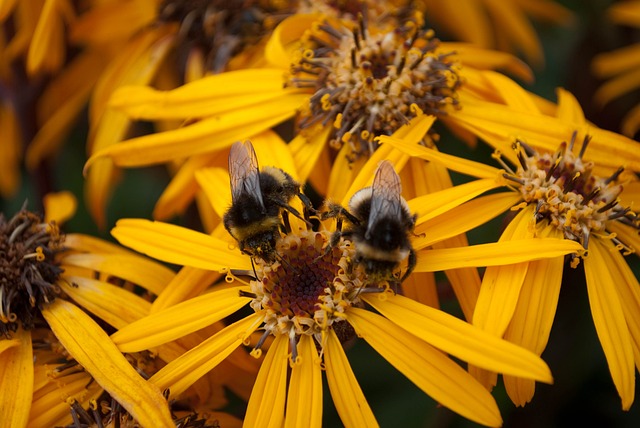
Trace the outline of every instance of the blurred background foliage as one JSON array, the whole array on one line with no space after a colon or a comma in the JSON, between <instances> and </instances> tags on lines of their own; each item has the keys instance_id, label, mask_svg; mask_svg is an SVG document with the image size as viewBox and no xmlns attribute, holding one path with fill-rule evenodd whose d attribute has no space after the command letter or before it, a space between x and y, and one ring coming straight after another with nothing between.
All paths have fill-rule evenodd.
<instances>
[{"instance_id":1,"label":"blurred background foliage","mask_svg":"<svg viewBox=\"0 0 640 428\"><path fill-rule=\"evenodd\" d=\"M505 427L559 427L587 425L613 427L640 427L640 404L636 402L628 413L621 410L620 401L610 377L605 359L592 322L583 277L579 269L564 278L557 314L547 349L542 356L552 369L555 385L538 384L533 401L523 408L515 408L506 395L500 381L494 392L503 416ZM620 132L620 121L625 113L640 100L640 95L637 91L599 108L593 101L593 93L601 83L591 72L590 65L595 54L640 41L640 30L609 23L606 19L605 9L614 2L607 0L558 0L575 13L575 18L571 26L554 26L533 22L543 45L546 64L541 68L534 68L535 82L530 85L520 82L527 89L545 98L556 101L555 88L563 87L573 93L582 105L587 119L602 128ZM164 167L121 170L121 180L115 191L108 209L108 228L99 230L89 216L83 201L83 183L82 168L86 159L85 145L87 130L85 113L60 154L30 176L23 168L21 188L11 200L0 199L0 207L7 217L13 215L27 199L30 209L41 209L42 196L50 191L71 190L79 200L78 213L65 226L66 232L81 232L111 240L109 230L119 218L151 218L154 204L169 181L169 174ZM423 393L362 341L357 341L348 353L353 369L378 420L383 427L469 427L477 425L442 407ZM440 144L441 150L476 159L490 161L490 149L483 145L470 149L441 130L444 140L451 140L451 144ZM496 240L496 228L502 228L502 220L498 219L469 234L471 244ZM443 308L455 314L459 313L453 294L443 279L440 289ZM325 427L341 426L326 389ZM195 207L191 207L185 215L171 221L195 228L200 228ZM448 40L447 35L439 31L436 23L429 23L441 39ZM638 272L637 256L632 256L630 261ZM456 182L464 181L464 177L454 176ZM640 390L640 382L636 381L636 390Z\"/></svg>"}]
</instances>

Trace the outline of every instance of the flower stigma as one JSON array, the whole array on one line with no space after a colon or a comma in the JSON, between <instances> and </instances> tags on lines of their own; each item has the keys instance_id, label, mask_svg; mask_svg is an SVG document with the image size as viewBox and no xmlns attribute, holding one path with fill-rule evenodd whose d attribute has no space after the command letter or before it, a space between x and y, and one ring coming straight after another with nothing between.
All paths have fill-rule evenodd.
<instances>
[{"instance_id":1,"label":"flower stigma","mask_svg":"<svg viewBox=\"0 0 640 428\"><path fill-rule=\"evenodd\" d=\"M499 159L499 154L494 155L508 172L503 177L516 184L526 203L536 205L535 215L537 222L547 221L549 225L560 230L565 238L578 242L587 250L590 238L594 236L613 240L617 247L627 255L635 251L620 241L615 234L608 231L606 226L612 221L617 221L640 230L640 223L636 213L629 208L621 206L619 196L623 190L623 186L618 180L624 169L621 167L609 177L599 177L594 172L594 162L584 162L583 157L591 137L586 136L578 154L573 153L576 137L575 131L569 143L563 142L555 153L540 154L522 141L517 141L513 146L520 164L515 172ZM573 264L580 262L576 256Z\"/></svg>"},{"instance_id":2,"label":"flower stigma","mask_svg":"<svg viewBox=\"0 0 640 428\"><path fill-rule=\"evenodd\" d=\"M285 86L308 88L315 91L306 110L301 113L298 125L303 130L317 123L333 126L330 143L335 149L350 143L354 157L369 154L376 148L375 136L390 135L422 112L435 115L446 114L447 108L459 105L456 92L462 83L457 63L451 59L452 52L443 52L439 49L440 43L432 30L423 30L423 18L417 11L409 20L390 31L370 32L361 17L358 23L325 21L309 30L303 38L301 47L294 58Z\"/></svg>"},{"instance_id":3,"label":"flower stigma","mask_svg":"<svg viewBox=\"0 0 640 428\"><path fill-rule=\"evenodd\" d=\"M56 283L62 271L55 256L63 250L64 237L55 223L45 224L41 216L28 211L23 207L20 211L7 221L2 213L0 217L0 333L9 339L11 332L15 332L19 326L25 329L33 329L39 318L39 309L45 304L51 303L62 292Z\"/></svg>"}]
</instances>

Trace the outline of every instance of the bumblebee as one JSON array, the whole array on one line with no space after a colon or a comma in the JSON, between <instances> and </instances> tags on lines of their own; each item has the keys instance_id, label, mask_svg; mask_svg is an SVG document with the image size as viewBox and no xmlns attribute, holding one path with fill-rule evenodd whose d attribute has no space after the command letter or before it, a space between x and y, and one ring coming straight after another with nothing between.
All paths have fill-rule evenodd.
<instances>
[{"instance_id":1,"label":"bumblebee","mask_svg":"<svg viewBox=\"0 0 640 428\"><path fill-rule=\"evenodd\" d=\"M226 229L236 240L242 252L253 257L259 257L270 264L276 259L275 246L282 228L286 234L291 231L288 216L289 212L309 224L307 220L294 208L288 204L295 197L299 197L307 208L311 203L300 191L301 186L287 172L275 167L264 167L260 171L256 154L250 141L233 143L229 157L229 169L232 204L223 216L223 223Z\"/></svg>"},{"instance_id":2,"label":"bumblebee","mask_svg":"<svg viewBox=\"0 0 640 428\"><path fill-rule=\"evenodd\" d=\"M335 217L337 221L336 228L331 240L330 246L337 245L341 236L353 242L356 250L355 263L362 266L372 282L389 281L397 284L396 270L401 262L408 260L407 268L399 283L403 282L413 270L416 264L416 256L408 235L413 232L417 216L411 214L406 201L401 195L401 185L400 178L389 161L382 161L376 171L372 186L364 188L355 193L350 200L348 210L337 204L329 203L327 211L322 214L323 219ZM343 218L347 221L346 228L342 229Z\"/></svg>"}]
</instances>

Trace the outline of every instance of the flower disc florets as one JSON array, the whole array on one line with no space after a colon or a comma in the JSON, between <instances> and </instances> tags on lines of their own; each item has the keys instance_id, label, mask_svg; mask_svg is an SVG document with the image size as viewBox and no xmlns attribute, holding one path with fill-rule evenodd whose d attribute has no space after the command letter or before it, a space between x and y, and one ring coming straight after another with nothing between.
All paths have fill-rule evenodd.
<instances>
[{"instance_id":1,"label":"flower disc florets","mask_svg":"<svg viewBox=\"0 0 640 428\"><path fill-rule=\"evenodd\" d=\"M344 322L344 313L347 308L360 303L358 295L364 284L364 279L357 269L352 268L352 262L355 252L351 244L344 241L326 251L331 235L328 231L305 231L295 234L288 234L277 243L278 261L269 265L256 258L256 271L261 280L251 281L252 291L256 296L251 305L256 312L265 311L265 331L277 334L283 334L293 339L303 334L315 336L320 344L322 332L329 328L335 328L335 323Z\"/></svg>"},{"instance_id":2,"label":"flower disc florets","mask_svg":"<svg viewBox=\"0 0 640 428\"><path fill-rule=\"evenodd\" d=\"M63 250L62 244L64 239L56 225L44 223L42 217L23 209L7 222L0 213L0 334L8 336L20 326L26 329L33 328L41 306L54 300L61 291L55 283L62 271L56 260L56 254Z\"/></svg>"},{"instance_id":3,"label":"flower disc florets","mask_svg":"<svg viewBox=\"0 0 640 428\"><path fill-rule=\"evenodd\" d=\"M525 202L536 205L536 221L547 220L549 224L562 231L565 238L579 242L587 249L590 236L595 235L603 236L608 235L607 224L611 221L619 221L637 228L639 225L637 215L627 207L622 207L618 198L624 187L616 181L623 171L622 167L609 178L600 178L593 173L594 162L583 162L582 157L590 140L586 137L578 154L573 153L575 134L570 143L563 142L554 154L540 154L519 140L514 146L521 165L515 173L509 169L509 174L505 174L505 178L520 184L519 189Z\"/></svg>"},{"instance_id":4,"label":"flower disc florets","mask_svg":"<svg viewBox=\"0 0 640 428\"><path fill-rule=\"evenodd\" d=\"M230 59L246 47L257 43L265 35L274 28L277 23L293 12L293 8L297 1L287 0L221 1L217 0L163 0L159 6L158 17L161 22L177 22L180 26L179 32L181 49L188 53L193 48L201 49L206 59L205 63L208 69L215 72L223 71Z\"/></svg>"},{"instance_id":5,"label":"flower disc florets","mask_svg":"<svg viewBox=\"0 0 640 428\"><path fill-rule=\"evenodd\" d=\"M451 58L452 52L440 52L439 43L432 31L423 31L421 16L416 17L391 31L370 31L361 20L360 25L344 21L325 21L310 30L301 43L301 48L291 67L287 85L295 87L308 87L315 90L307 110L302 112L299 126L303 129L315 123L334 126L330 144L337 147L345 143L351 144L355 157L375 150L374 137L381 135L390 135L420 112L431 114L444 114L449 105L458 105L456 91L461 84L457 65Z\"/></svg>"}]
</instances>

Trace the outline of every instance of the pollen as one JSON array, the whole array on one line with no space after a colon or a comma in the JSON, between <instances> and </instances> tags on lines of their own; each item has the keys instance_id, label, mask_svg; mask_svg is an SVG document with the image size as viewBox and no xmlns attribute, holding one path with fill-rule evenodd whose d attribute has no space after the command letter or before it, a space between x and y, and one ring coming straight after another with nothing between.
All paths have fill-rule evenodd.
<instances>
[{"instance_id":1,"label":"pollen","mask_svg":"<svg viewBox=\"0 0 640 428\"><path fill-rule=\"evenodd\" d=\"M403 25L388 31L370 31L361 19L359 23L327 21L310 29L302 43L301 51L292 64L286 86L315 89L308 108L302 112L298 124L303 130L314 124L333 125L330 144L338 149L344 143L350 144L355 157L372 152L376 148L375 137L381 135L390 135L420 112L442 116L449 109L458 105L457 90L462 83L457 63L452 59L452 52L442 52L439 41L432 31L422 30L422 16L416 13Z\"/></svg>"},{"instance_id":2,"label":"pollen","mask_svg":"<svg viewBox=\"0 0 640 428\"><path fill-rule=\"evenodd\" d=\"M219 72L224 70L233 56L241 52L247 47L255 45L283 19L293 13L295 1L289 0L222 1L218 0L164 0L159 3L158 16L159 21L167 23L175 23L179 26L178 35L178 49L179 55L187 56L194 49L200 51L205 58L205 65L208 71Z\"/></svg>"},{"instance_id":3,"label":"pollen","mask_svg":"<svg viewBox=\"0 0 640 428\"><path fill-rule=\"evenodd\" d=\"M538 153L522 141L517 141L513 146L520 164L515 172L503 163L507 170L505 177L515 186L519 188L525 202L536 206L535 214L537 223L544 221L563 232L564 238L580 242L587 250L590 237L595 235L613 239L619 247L629 252L633 251L629 247L618 241L614 234L610 234L606 229L609 222L618 221L638 229L640 225L637 215L630 208L621 206L619 197L623 190L623 185L618 181L623 171L622 167L609 177L599 177L594 171L594 162L584 162L583 156L588 146L589 137L584 138L579 154L574 153L576 133L569 143L563 142L555 153Z\"/></svg>"},{"instance_id":4,"label":"pollen","mask_svg":"<svg viewBox=\"0 0 640 428\"><path fill-rule=\"evenodd\" d=\"M265 311L265 333L283 334L293 339L304 334L314 336L320 344L322 334L331 327L338 331L347 331L336 324L345 322L344 312L348 307L361 304L358 294L366 280L351 264L355 251L349 241L341 241L338 245L328 248L332 234L326 231L304 231L286 236L277 243L278 260L270 265L256 260L256 274L262 279L251 282L252 291L256 296L251 305L256 312Z\"/></svg>"},{"instance_id":5,"label":"pollen","mask_svg":"<svg viewBox=\"0 0 640 428\"><path fill-rule=\"evenodd\" d=\"M19 326L26 329L32 329L37 321L40 307L45 304L52 302L60 292L56 282L62 270L56 261L56 255L64 249L62 245L64 238L56 225L44 223L42 217L23 209L7 221L1 213L0 215L0 334L10 338L10 332L15 332Z\"/></svg>"}]
</instances>

